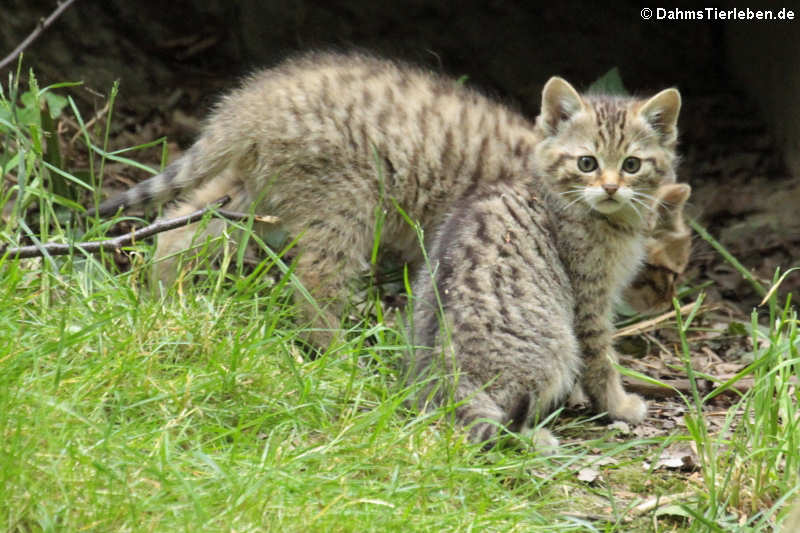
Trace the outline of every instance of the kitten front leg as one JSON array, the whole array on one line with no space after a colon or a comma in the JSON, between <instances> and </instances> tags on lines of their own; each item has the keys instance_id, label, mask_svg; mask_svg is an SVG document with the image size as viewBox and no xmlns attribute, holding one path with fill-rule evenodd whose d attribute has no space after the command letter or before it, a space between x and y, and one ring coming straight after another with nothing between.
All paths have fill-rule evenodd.
<instances>
[{"instance_id":1,"label":"kitten front leg","mask_svg":"<svg viewBox=\"0 0 800 533\"><path fill-rule=\"evenodd\" d=\"M611 326L602 330L588 330L584 332L585 337L581 339L585 364L582 380L583 388L590 398L595 409L600 412L607 412L610 418L636 424L643 421L647 412L647 404L640 396L625 392L622 385L621 376L614 366L617 361L617 355L612 345Z\"/></svg>"},{"instance_id":2,"label":"kitten front leg","mask_svg":"<svg viewBox=\"0 0 800 533\"><path fill-rule=\"evenodd\" d=\"M304 327L301 337L315 348L323 350L339 341L341 333L339 328L348 295L347 282L354 275L352 270L331 259L331 255L324 249L312 247L300 250L294 272L313 299L309 300L299 292L295 292L294 299L299 311L299 323Z\"/></svg>"},{"instance_id":3,"label":"kitten front leg","mask_svg":"<svg viewBox=\"0 0 800 533\"><path fill-rule=\"evenodd\" d=\"M618 359L616 351L611 347L604 358L607 361L611 371L606 382L605 398L606 404L605 410L607 411L610 418L627 422L634 424L639 424L644 420L647 414L647 403L639 395L626 392L623 387L620 373L612 366L611 359L616 363Z\"/></svg>"},{"instance_id":4,"label":"kitten front leg","mask_svg":"<svg viewBox=\"0 0 800 533\"><path fill-rule=\"evenodd\" d=\"M297 291L294 297L300 311L299 322L304 326L309 326L302 337L316 348L324 349L341 340L341 320L347 305L354 281L369 268L368 255L372 241L368 224L354 214L346 223L338 220L325 220L307 227L298 224L287 228L290 235L300 235L296 249L295 273L314 301L311 301ZM347 225L362 231L342 231L341 227Z\"/></svg>"}]
</instances>

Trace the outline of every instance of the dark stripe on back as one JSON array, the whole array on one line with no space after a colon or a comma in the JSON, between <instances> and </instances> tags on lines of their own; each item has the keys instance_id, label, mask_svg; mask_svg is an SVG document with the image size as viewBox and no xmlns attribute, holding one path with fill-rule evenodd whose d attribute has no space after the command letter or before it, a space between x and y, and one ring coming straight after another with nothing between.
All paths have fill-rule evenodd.
<instances>
[{"instance_id":1,"label":"dark stripe on back","mask_svg":"<svg viewBox=\"0 0 800 533\"><path fill-rule=\"evenodd\" d=\"M475 164L475 168L471 179L473 184L474 184L482 180L485 160L486 154L488 150L488 146L489 140L487 137L483 137L481 141L476 160Z\"/></svg>"}]
</instances>

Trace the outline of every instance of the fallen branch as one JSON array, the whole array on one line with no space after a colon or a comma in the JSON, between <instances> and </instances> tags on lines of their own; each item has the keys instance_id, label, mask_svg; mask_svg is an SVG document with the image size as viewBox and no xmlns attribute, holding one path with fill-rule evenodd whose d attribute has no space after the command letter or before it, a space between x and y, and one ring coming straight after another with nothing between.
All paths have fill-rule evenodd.
<instances>
[{"instance_id":1,"label":"fallen branch","mask_svg":"<svg viewBox=\"0 0 800 533\"><path fill-rule=\"evenodd\" d=\"M678 396L679 392L687 396L691 395L692 392L690 380L684 378L672 379L665 379L659 380L670 387L665 387L647 382L637 380L624 375L623 380L624 387L626 391L633 392L649 398L656 398L660 399ZM722 396L740 397L754 386L754 381L752 377L743 377L718 394ZM705 394L712 391L716 385L711 381L699 379L697 385L700 393Z\"/></svg>"},{"instance_id":2,"label":"fallen branch","mask_svg":"<svg viewBox=\"0 0 800 533\"><path fill-rule=\"evenodd\" d=\"M35 28L22 43L0 62L0 71L16 59L41 33L57 19L75 0L66 0L65 2L59 3L56 9L45 19L41 19Z\"/></svg>"},{"instance_id":3,"label":"fallen branch","mask_svg":"<svg viewBox=\"0 0 800 533\"><path fill-rule=\"evenodd\" d=\"M188 225L198 221L210 212L217 214L226 219L235 221L246 220L254 215L218 209L230 201L230 197L226 196L208 206L187 215L170 219L160 220L146 226L117 237L101 241L91 241L67 244L59 243L50 243L12 248L0 248L0 256L7 256L13 258L24 258L41 257L46 254L52 256L68 255L77 249L86 253L97 253L101 251L114 252L125 246L129 246L139 240L167 231ZM266 216L254 216L255 221L273 224L279 221L278 217Z\"/></svg>"},{"instance_id":4,"label":"fallen branch","mask_svg":"<svg viewBox=\"0 0 800 533\"><path fill-rule=\"evenodd\" d=\"M675 504L677 502L684 502L693 497L695 493L691 491L669 495L652 497L644 502L631 509L631 513L636 516L648 513L659 508Z\"/></svg>"},{"instance_id":5,"label":"fallen branch","mask_svg":"<svg viewBox=\"0 0 800 533\"><path fill-rule=\"evenodd\" d=\"M663 323L672 320L676 315L676 311L673 310L646 321L639 322L620 329L614 334L614 338L636 335L658 329ZM722 306L716 304L710 304L700 306L700 312L707 312L717 309ZM681 314L684 315L691 311L696 303L692 302L681 307L680 310Z\"/></svg>"},{"instance_id":6,"label":"fallen branch","mask_svg":"<svg viewBox=\"0 0 800 533\"><path fill-rule=\"evenodd\" d=\"M69 125L75 128L76 132L69 140L67 144L71 147L75 144L76 140L82 136L86 132L90 131L96 122L109 111L110 102L106 102L103 108L100 110L82 127L70 120L68 122Z\"/></svg>"}]
</instances>

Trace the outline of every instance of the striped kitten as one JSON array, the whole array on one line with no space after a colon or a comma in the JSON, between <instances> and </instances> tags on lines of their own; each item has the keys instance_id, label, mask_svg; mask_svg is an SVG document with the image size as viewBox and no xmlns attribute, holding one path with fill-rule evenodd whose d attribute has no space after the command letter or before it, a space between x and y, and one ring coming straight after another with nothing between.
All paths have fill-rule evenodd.
<instances>
[{"instance_id":1,"label":"striped kitten","mask_svg":"<svg viewBox=\"0 0 800 533\"><path fill-rule=\"evenodd\" d=\"M165 210L165 219L187 214L229 194L232 200L225 208L278 216L289 238L299 237L295 272L323 309L299 300L305 319L318 328L309 334L310 342L325 347L334 337L349 292L347 284L368 268L376 229L376 214L385 213L380 246L412 263L421 257L415 230L403 219L396 205L430 232L440 223L452 202L484 184L504 180L530 180L529 162L538 138L531 121L453 80L416 68L363 55L304 54L254 76L219 102L196 143L164 172L101 204L99 214L111 214L119 208L152 200L163 202L182 192L181 202ZM161 234L156 251L156 275L164 283L176 279L179 265L175 254L224 231L224 222L214 219L198 236L196 225ZM254 228L263 238L279 229L263 223Z\"/></svg>"},{"instance_id":2,"label":"striped kitten","mask_svg":"<svg viewBox=\"0 0 800 533\"><path fill-rule=\"evenodd\" d=\"M579 381L597 411L606 412L612 418L638 424L646 414L646 403L639 397L625 392L614 366L612 307L641 264L659 185L673 183L680 95L670 88L647 100L595 95L581 96L561 78L552 78L545 87L537 129L543 139L530 154L530 178L486 186L459 204L438 231L429 249L433 276L422 273L416 282L412 329L415 352L409 364L410 381L425 383L416 403L457 401L456 417L469 428L473 442L491 441L501 425L511 430L526 429L537 417L562 401ZM688 185L672 184L660 190L669 197L688 195ZM535 436L539 445L552 446L557 441L546 431Z\"/></svg>"}]
</instances>

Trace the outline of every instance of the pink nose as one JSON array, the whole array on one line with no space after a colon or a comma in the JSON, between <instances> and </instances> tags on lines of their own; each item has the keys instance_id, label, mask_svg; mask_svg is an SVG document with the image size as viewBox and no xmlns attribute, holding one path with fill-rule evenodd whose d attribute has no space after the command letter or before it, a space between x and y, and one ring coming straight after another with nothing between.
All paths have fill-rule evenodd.
<instances>
[{"instance_id":1,"label":"pink nose","mask_svg":"<svg viewBox=\"0 0 800 533\"><path fill-rule=\"evenodd\" d=\"M602 186L603 190L610 196L613 196L617 191L619 189L619 185L614 183L604 183Z\"/></svg>"}]
</instances>

